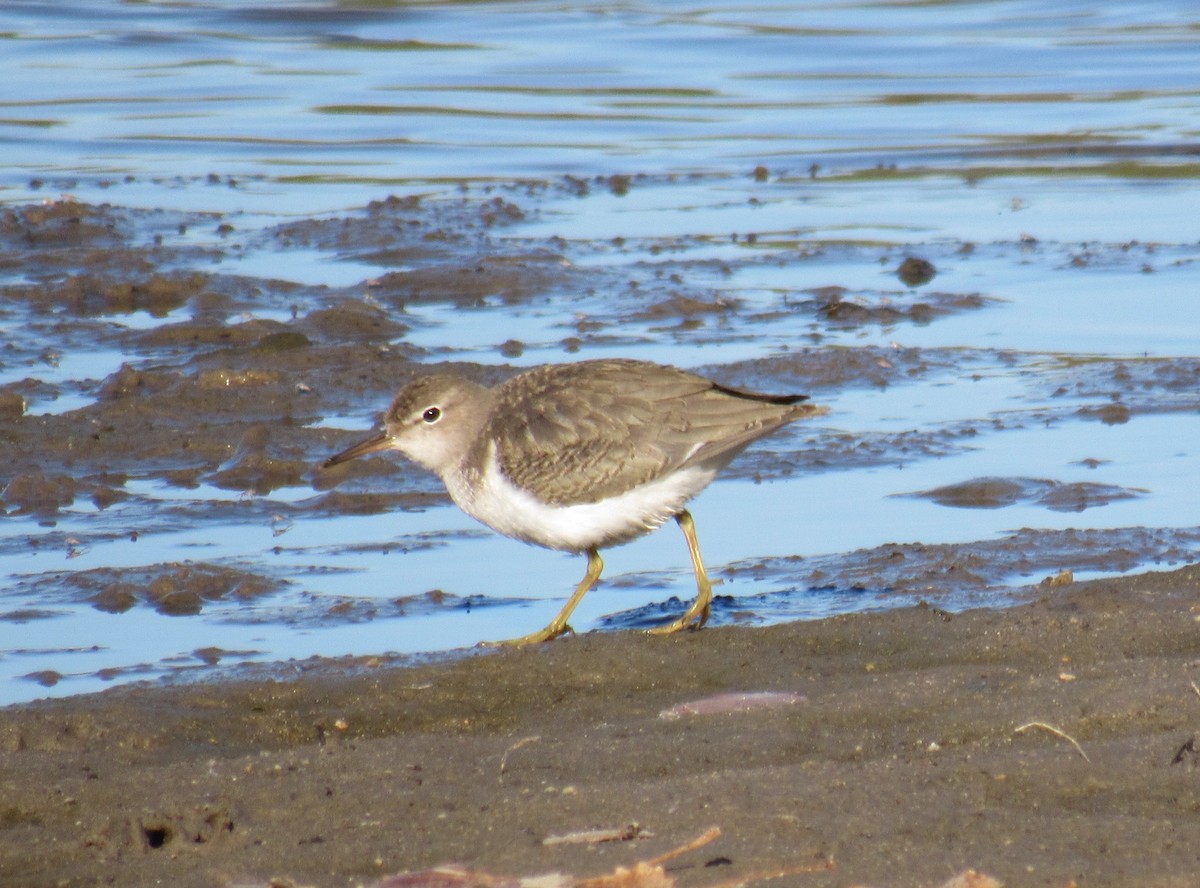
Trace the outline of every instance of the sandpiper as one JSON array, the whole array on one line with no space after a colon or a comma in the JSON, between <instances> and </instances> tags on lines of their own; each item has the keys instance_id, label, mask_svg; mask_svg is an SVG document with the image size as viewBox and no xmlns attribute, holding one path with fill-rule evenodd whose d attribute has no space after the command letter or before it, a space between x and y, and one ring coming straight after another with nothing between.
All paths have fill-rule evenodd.
<instances>
[{"instance_id":1,"label":"sandpiper","mask_svg":"<svg viewBox=\"0 0 1200 888\"><path fill-rule=\"evenodd\" d=\"M686 503L708 485L727 464L750 443L793 421L827 411L807 403L807 395L768 395L728 387L677 368L635 360L603 359L536 367L491 388L454 375L432 375L417 379L400 390L384 417L382 431L326 460L325 469L367 454L394 449L440 476L452 500L465 512L502 534L533 544L587 555L586 574L557 616L544 629L504 643L520 644L547 641L569 631L569 616L602 573L600 549L630 541L674 518L685 535L698 587L697 599L679 619L648 631L661 635L703 626L709 615L712 593Z\"/></svg>"}]
</instances>

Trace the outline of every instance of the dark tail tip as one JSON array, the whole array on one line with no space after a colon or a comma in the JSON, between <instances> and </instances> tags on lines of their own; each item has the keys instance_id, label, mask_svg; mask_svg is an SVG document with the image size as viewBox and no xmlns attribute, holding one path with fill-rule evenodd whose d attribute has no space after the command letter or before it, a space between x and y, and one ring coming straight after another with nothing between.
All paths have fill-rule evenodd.
<instances>
[{"instance_id":1,"label":"dark tail tip","mask_svg":"<svg viewBox=\"0 0 1200 888\"><path fill-rule=\"evenodd\" d=\"M714 383L713 388L717 391L734 397L781 406L788 406L809 400L810 396L803 394L779 395L760 393L721 385Z\"/></svg>"}]
</instances>

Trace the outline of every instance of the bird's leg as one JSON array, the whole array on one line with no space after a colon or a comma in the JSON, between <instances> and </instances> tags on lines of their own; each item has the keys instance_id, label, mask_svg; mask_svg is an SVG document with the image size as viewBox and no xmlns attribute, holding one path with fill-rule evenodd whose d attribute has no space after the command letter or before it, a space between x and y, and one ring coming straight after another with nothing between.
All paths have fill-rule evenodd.
<instances>
[{"instance_id":1,"label":"bird's leg","mask_svg":"<svg viewBox=\"0 0 1200 888\"><path fill-rule=\"evenodd\" d=\"M712 595L712 585L707 575L701 556L692 517L686 509L676 516L676 520L686 539L696 579L698 591L697 598L684 615L672 623L647 630L650 634L670 634L685 629L700 629L709 618Z\"/></svg>"},{"instance_id":2,"label":"bird's leg","mask_svg":"<svg viewBox=\"0 0 1200 888\"><path fill-rule=\"evenodd\" d=\"M597 549L594 547L587 550L588 564L585 576L580 582L572 595L558 614L544 629L518 638L497 642L484 642L483 646L504 645L522 645L553 640L563 634L573 631L567 622L572 612L599 578L603 569L603 562Z\"/></svg>"}]
</instances>

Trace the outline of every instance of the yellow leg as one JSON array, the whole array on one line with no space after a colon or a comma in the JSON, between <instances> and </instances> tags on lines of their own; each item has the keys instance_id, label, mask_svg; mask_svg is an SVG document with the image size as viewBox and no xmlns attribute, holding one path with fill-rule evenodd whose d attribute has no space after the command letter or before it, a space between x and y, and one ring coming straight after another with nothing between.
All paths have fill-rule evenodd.
<instances>
[{"instance_id":1,"label":"yellow leg","mask_svg":"<svg viewBox=\"0 0 1200 888\"><path fill-rule=\"evenodd\" d=\"M712 585L707 575L701 556L692 517L685 509L676 516L676 520L686 539L697 583L698 593L695 601L682 617L669 624L647 630L651 634L662 635L675 633L683 629L700 629L709 618L712 595Z\"/></svg>"},{"instance_id":2,"label":"yellow leg","mask_svg":"<svg viewBox=\"0 0 1200 888\"><path fill-rule=\"evenodd\" d=\"M574 632L568 624L570 615L586 594L599 578L603 569L603 562L596 548L587 549L588 564L585 576L580 582L572 595L556 617L542 630L514 639L496 642L483 642L483 646L506 645L522 645L550 641L568 632Z\"/></svg>"}]
</instances>

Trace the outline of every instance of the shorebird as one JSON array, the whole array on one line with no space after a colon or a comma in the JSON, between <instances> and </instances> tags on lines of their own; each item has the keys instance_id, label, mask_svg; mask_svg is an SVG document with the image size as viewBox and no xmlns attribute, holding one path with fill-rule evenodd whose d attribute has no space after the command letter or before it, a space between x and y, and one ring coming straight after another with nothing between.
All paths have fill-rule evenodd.
<instances>
[{"instance_id":1,"label":"shorebird","mask_svg":"<svg viewBox=\"0 0 1200 888\"><path fill-rule=\"evenodd\" d=\"M749 444L788 423L827 411L808 403L806 395L768 395L729 387L677 368L636 360L605 359L535 367L491 388L454 375L429 375L401 388L384 416L382 431L333 456L322 465L325 469L367 454L395 450L440 476L452 500L468 514L500 533L535 545L587 555L587 572L557 616L544 629L503 643L522 644L551 640L569 631L569 616L603 572L600 550L643 536L673 517L685 535L699 591L694 602L679 619L647 631L660 635L703 626L709 615L713 588L703 564L688 501L706 487Z\"/></svg>"}]
</instances>

